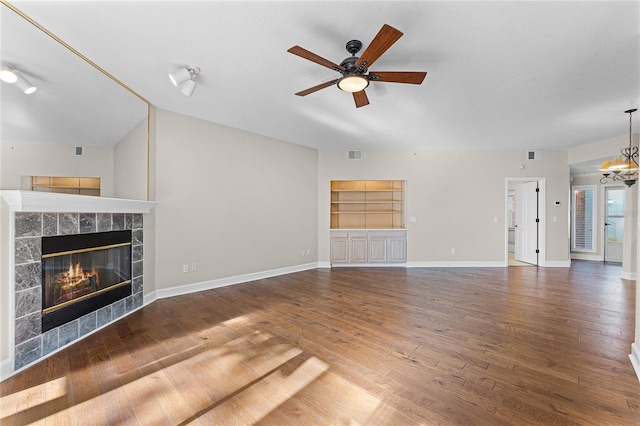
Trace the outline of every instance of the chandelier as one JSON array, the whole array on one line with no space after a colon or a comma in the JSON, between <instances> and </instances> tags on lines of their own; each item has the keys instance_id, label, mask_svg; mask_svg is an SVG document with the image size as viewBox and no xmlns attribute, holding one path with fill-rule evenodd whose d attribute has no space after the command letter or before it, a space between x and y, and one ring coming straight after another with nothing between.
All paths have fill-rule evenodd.
<instances>
[{"instance_id":1,"label":"chandelier","mask_svg":"<svg viewBox=\"0 0 640 426\"><path fill-rule=\"evenodd\" d=\"M605 184L610 180L614 182L623 182L630 187L638 180L638 158L639 154L637 146L632 146L632 114L638 109L632 109L624 111L629 115L629 146L621 149L621 156L616 157L609 161L604 161L599 170L603 172L603 176L600 180L600 183Z\"/></svg>"}]
</instances>

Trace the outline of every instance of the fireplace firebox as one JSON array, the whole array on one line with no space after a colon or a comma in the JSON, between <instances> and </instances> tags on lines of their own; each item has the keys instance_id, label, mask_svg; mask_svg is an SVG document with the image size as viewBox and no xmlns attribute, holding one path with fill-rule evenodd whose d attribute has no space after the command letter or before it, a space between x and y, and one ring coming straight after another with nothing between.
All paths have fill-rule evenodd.
<instances>
[{"instance_id":1,"label":"fireplace firebox","mask_svg":"<svg viewBox=\"0 0 640 426\"><path fill-rule=\"evenodd\" d=\"M42 332L52 329L129 296L132 292L131 275L131 230L46 237L42 237Z\"/></svg>"}]
</instances>

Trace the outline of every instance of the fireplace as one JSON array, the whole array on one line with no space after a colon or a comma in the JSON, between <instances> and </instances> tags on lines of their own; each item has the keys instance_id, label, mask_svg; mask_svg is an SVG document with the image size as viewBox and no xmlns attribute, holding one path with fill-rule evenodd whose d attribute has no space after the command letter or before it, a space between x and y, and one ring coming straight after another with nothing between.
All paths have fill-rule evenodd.
<instances>
[{"instance_id":1,"label":"fireplace","mask_svg":"<svg viewBox=\"0 0 640 426\"><path fill-rule=\"evenodd\" d=\"M46 237L42 237L42 332L47 331L122 299L132 294L132 269L131 248L132 238L131 230Z\"/></svg>"}]
</instances>

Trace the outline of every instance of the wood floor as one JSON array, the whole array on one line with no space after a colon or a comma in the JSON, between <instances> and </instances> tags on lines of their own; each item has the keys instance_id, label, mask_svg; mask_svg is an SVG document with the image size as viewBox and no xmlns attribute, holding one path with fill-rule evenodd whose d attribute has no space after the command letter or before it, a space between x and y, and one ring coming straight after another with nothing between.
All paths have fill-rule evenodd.
<instances>
[{"instance_id":1,"label":"wood floor","mask_svg":"<svg viewBox=\"0 0 640 426\"><path fill-rule=\"evenodd\" d=\"M351 425L533 425L640 425L640 385L628 358L634 333L635 283L619 279L620 267L575 260L570 268L538 268L318 269L157 301L1 383L1 425L45 424L50 425L86 424L179 425L190 424Z\"/></svg>"}]
</instances>

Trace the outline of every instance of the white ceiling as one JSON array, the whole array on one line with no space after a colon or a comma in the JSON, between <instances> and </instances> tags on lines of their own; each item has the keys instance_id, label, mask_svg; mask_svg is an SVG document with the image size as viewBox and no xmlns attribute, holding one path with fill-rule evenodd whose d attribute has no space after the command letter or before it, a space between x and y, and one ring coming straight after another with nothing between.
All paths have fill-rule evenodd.
<instances>
[{"instance_id":1,"label":"white ceiling","mask_svg":"<svg viewBox=\"0 0 640 426\"><path fill-rule=\"evenodd\" d=\"M338 1L12 1L11 3L151 102L153 106L299 144L326 149L404 148L411 149L562 149L628 134L628 116L622 112L640 104L640 9L638 1L534 1L530 2ZM343 46L351 39L362 40L364 50L385 22L405 33L371 68L380 71L428 71L421 86L390 83L372 83L367 90L370 105L356 109L351 95L332 86L302 98L293 93L336 78L338 73L287 52L288 48L296 44L338 64L349 55ZM202 68L199 85L192 97L186 97L170 84L167 74L189 64ZM40 89L32 97L43 93L53 67L39 62L29 76ZM8 39L3 27L3 52L20 46L20 40ZM27 57L21 67L31 67Z\"/></svg>"}]
</instances>

